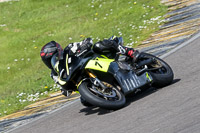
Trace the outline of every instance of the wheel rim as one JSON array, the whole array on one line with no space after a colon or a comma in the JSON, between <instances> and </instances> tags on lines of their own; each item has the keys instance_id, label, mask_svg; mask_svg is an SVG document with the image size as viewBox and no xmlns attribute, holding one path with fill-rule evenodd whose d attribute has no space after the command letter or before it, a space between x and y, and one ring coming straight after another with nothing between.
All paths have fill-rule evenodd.
<instances>
[{"instance_id":1,"label":"wheel rim","mask_svg":"<svg viewBox=\"0 0 200 133\"><path fill-rule=\"evenodd\" d=\"M102 83L109 88L105 89L107 90L103 92L103 89L100 87L98 87L92 84L88 85L88 88L90 91L91 92L95 95L103 99L110 101L116 101L121 99L121 94L120 96L119 90L112 85L105 82Z\"/></svg>"},{"instance_id":2,"label":"wheel rim","mask_svg":"<svg viewBox=\"0 0 200 133\"><path fill-rule=\"evenodd\" d=\"M155 63L151 64L148 66L150 71L157 74L163 74L168 73L168 71L165 66L164 63L157 59L156 59Z\"/></svg>"},{"instance_id":3,"label":"wheel rim","mask_svg":"<svg viewBox=\"0 0 200 133\"><path fill-rule=\"evenodd\" d=\"M152 58L156 59L155 60L154 63L147 65L148 69L148 71L150 71L156 74L164 74L168 73L168 69L165 67L165 63L157 58L152 56L144 56L142 60L146 60Z\"/></svg>"}]
</instances>

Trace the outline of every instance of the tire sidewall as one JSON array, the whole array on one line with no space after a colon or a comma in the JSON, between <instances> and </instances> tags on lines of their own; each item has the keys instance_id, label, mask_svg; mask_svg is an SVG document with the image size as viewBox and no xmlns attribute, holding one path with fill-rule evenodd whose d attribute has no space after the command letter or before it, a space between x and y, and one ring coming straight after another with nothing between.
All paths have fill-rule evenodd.
<instances>
[{"instance_id":1,"label":"tire sidewall","mask_svg":"<svg viewBox=\"0 0 200 133\"><path fill-rule=\"evenodd\" d=\"M109 109L117 109L121 108L125 105L126 101L124 94L122 94L122 92L118 90L117 90L121 96L121 99L116 101L108 101L104 99L97 96L90 91L87 86L89 83L89 81L83 81L79 87L78 89L80 94L81 94L82 98L83 96L85 100L91 104L102 108Z\"/></svg>"},{"instance_id":2,"label":"tire sidewall","mask_svg":"<svg viewBox=\"0 0 200 133\"><path fill-rule=\"evenodd\" d=\"M174 78L174 75L172 70L170 66L163 60L153 55L146 53L141 53L144 55L148 57L151 57L156 59L157 61L158 59L167 71L166 73L162 74L157 74L150 71L148 71L151 75L153 78L153 86L158 87L163 87L168 85L171 84Z\"/></svg>"}]
</instances>

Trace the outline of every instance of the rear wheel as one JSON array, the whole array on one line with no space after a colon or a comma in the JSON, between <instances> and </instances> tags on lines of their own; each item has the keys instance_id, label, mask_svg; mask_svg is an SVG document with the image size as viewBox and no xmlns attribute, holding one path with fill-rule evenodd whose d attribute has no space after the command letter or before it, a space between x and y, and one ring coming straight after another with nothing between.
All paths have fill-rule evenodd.
<instances>
[{"instance_id":1,"label":"rear wheel","mask_svg":"<svg viewBox=\"0 0 200 133\"><path fill-rule=\"evenodd\" d=\"M172 83L174 76L173 72L171 68L166 62L159 58L153 55L145 53L141 53L141 57L140 60L145 60L150 58L154 58L154 62L148 65L147 64L148 70L148 71L151 75L153 77L154 83L153 81L153 86L158 87L163 87Z\"/></svg>"},{"instance_id":2,"label":"rear wheel","mask_svg":"<svg viewBox=\"0 0 200 133\"><path fill-rule=\"evenodd\" d=\"M108 87L104 92L103 90L100 86L96 86L92 83L89 81L83 81L79 87L79 91L82 97L84 97L85 100L91 104L102 108L109 109L118 109L124 106L126 102L125 96L115 87L114 86L109 84L105 82L102 83Z\"/></svg>"}]
</instances>

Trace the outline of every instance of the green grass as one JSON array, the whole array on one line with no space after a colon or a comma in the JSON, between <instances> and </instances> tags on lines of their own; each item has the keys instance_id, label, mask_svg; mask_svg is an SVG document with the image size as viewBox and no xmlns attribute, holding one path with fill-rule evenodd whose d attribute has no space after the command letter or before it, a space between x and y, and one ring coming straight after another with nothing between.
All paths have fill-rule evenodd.
<instances>
[{"instance_id":1,"label":"green grass","mask_svg":"<svg viewBox=\"0 0 200 133\"><path fill-rule=\"evenodd\" d=\"M39 93L40 97L44 97L43 92L55 90L53 86L53 82L49 76L50 71L45 67L40 58L40 50L43 45L52 40L59 42L64 48L69 43L82 40L81 35L93 38L95 43L99 39L107 38L113 35L123 36L125 44L134 47L141 43L141 41L149 37L151 33L155 32L157 30L160 23L163 18L162 17L157 20L151 20L151 18L156 18L165 14L167 10L166 6L161 5L159 0L135 0L137 1L129 0L67 0L61 0L57 1L53 0L21 0L18 2L12 2L0 3L0 84L0 117L14 112L35 101L29 101L19 102L26 99L28 95Z\"/></svg>"}]
</instances>

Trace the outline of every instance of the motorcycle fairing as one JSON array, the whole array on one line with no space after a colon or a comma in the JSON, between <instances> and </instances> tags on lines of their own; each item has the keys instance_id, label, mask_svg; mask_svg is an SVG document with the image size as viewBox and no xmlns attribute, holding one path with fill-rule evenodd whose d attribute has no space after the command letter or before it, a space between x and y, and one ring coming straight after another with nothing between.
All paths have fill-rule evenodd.
<instances>
[{"instance_id":1,"label":"motorcycle fairing","mask_svg":"<svg viewBox=\"0 0 200 133\"><path fill-rule=\"evenodd\" d=\"M66 70L66 72L64 76L65 77L60 77L59 83L66 84L69 80L75 76L76 75L81 73L77 73L80 71L78 70L82 70L84 66L85 63L89 61L87 60L89 60L93 57L81 58L79 58L75 56L70 56L66 55L65 63L64 65L66 66L64 66Z\"/></svg>"},{"instance_id":2,"label":"motorcycle fairing","mask_svg":"<svg viewBox=\"0 0 200 133\"><path fill-rule=\"evenodd\" d=\"M113 77L117 80L121 87L125 95L135 91L136 89L141 87L151 82L153 78L151 76L147 71L139 76L137 76L135 72L128 70L124 70L119 67L118 63L112 61L115 61L112 59L97 58L93 60L90 60L85 67L85 69L91 69L104 72L107 72L113 75Z\"/></svg>"},{"instance_id":3,"label":"motorcycle fairing","mask_svg":"<svg viewBox=\"0 0 200 133\"><path fill-rule=\"evenodd\" d=\"M118 82L121 87L124 94L126 95L130 93L135 91L136 89L141 87L151 82L152 82L153 77L152 79L151 75L147 72L146 72L138 76L136 74L134 71L130 71L119 69L119 67L117 63L116 62L112 62L109 67L108 72L111 73Z\"/></svg>"},{"instance_id":4,"label":"motorcycle fairing","mask_svg":"<svg viewBox=\"0 0 200 133\"><path fill-rule=\"evenodd\" d=\"M104 72L107 72L110 65L110 63L114 61L113 59L109 59L99 58L97 57L96 59L92 60L89 61L85 67L85 69L92 69Z\"/></svg>"}]
</instances>

